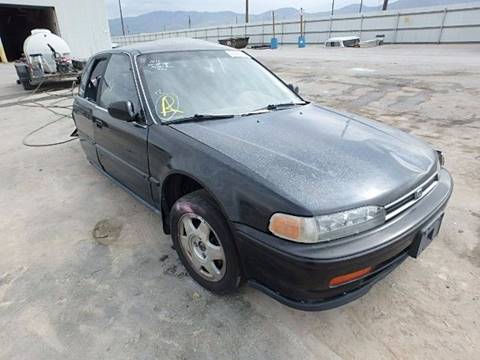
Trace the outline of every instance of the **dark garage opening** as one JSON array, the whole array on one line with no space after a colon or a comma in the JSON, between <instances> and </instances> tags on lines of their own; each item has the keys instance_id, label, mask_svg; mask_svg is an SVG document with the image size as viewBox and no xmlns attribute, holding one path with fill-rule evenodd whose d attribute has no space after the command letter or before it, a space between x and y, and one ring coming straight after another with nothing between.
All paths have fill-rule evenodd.
<instances>
[{"instance_id":1,"label":"dark garage opening","mask_svg":"<svg viewBox=\"0 0 480 360\"><path fill-rule=\"evenodd\" d=\"M38 7L18 5L12 5L0 4L0 35L8 61L13 61L18 59L22 56L24 40L31 34L31 30L38 28L48 29L59 36L55 10L53 7Z\"/></svg>"}]
</instances>

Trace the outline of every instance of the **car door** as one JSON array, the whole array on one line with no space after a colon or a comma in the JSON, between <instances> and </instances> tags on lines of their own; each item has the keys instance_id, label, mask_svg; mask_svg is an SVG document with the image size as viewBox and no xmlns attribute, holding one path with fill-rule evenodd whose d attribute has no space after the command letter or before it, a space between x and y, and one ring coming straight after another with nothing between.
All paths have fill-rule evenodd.
<instances>
[{"instance_id":1,"label":"car door","mask_svg":"<svg viewBox=\"0 0 480 360\"><path fill-rule=\"evenodd\" d=\"M149 174L147 150L147 141L148 127L144 120L142 108L136 85L130 56L123 53L113 53L110 57L104 74L100 82L100 89L97 98L97 105L93 110L94 134L96 147L99 161L104 170L123 185L145 201L152 204L149 180ZM130 101L133 105L133 109L138 115L138 120L134 122L129 122L112 117L108 111L109 105L121 101Z\"/></svg>"},{"instance_id":2,"label":"car door","mask_svg":"<svg viewBox=\"0 0 480 360\"><path fill-rule=\"evenodd\" d=\"M86 66L81 79L78 96L75 97L73 108L73 117L78 133L81 145L85 152L88 160L94 165L99 166L95 145L93 117L93 111L96 105L96 100L98 92L100 80L104 73L108 59L108 55L103 55L91 59Z\"/></svg>"}]
</instances>

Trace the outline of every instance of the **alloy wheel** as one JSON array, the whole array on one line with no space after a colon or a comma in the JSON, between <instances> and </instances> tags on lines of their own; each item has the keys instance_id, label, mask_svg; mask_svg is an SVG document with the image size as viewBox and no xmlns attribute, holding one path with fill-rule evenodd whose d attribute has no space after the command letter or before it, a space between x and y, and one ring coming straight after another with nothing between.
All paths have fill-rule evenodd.
<instances>
[{"instance_id":1,"label":"alloy wheel","mask_svg":"<svg viewBox=\"0 0 480 360\"><path fill-rule=\"evenodd\" d=\"M225 254L222 246L215 232L205 219L198 215L191 213L187 213L180 218L178 224L179 238L182 250L195 272L208 281L217 282L221 280L225 275L226 265Z\"/></svg>"}]
</instances>

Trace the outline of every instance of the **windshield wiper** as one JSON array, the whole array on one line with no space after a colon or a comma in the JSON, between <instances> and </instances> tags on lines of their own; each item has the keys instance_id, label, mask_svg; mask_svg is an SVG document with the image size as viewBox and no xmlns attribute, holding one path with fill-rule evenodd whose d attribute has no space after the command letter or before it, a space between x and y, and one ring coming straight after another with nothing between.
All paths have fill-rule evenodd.
<instances>
[{"instance_id":1,"label":"windshield wiper","mask_svg":"<svg viewBox=\"0 0 480 360\"><path fill-rule=\"evenodd\" d=\"M168 124L180 123L187 122L204 121L208 120L227 119L232 118L235 116L232 114L195 114L194 116L176 119L169 121L165 122Z\"/></svg>"},{"instance_id":2,"label":"windshield wiper","mask_svg":"<svg viewBox=\"0 0 480 360\"><path fill-rule=\"evenodd\" d=\"M268 110L277 110L280 108L287 107L300 106L308 104L308 102L304 101L302 102L294 102L275 104L270 104L265 107Z\"/></svg>"},{"instance_id":3,"label":"windshield wiper","mask_svg":"<svg viewBox=\"0 0 480 360\"><path fill-rule=\"evenodd\" d=\"M274 104L270 104L266 106L244 114L242 114L242 116L246 116L260 114L265 113L270 111L279 110L283 108L286 108L296 106L301 106L309 104L309 102L308 101L305 101L301 102L294 102L284 103Z\"/></svg>"}]
</instances>

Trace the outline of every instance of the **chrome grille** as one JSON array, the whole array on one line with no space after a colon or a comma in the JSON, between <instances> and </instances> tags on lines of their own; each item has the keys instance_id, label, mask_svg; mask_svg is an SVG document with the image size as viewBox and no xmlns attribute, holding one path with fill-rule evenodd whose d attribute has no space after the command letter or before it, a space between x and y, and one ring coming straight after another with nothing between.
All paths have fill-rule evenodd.
<instances>
[{"instance_id":1,"label":"chrome grille","mask_svg":"<svg viewBox=\"0 0 480 360\"><path fill-rule=\"evenodd\" d=\"M386 220L389 220L398 215L409 208L415 204L433 190L438 183L438 174L436 173L423 183L419 186L405 195L391 203L385 206L386 214Z\"/></svg>"}]
</instances>

